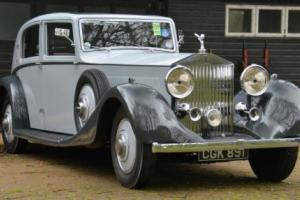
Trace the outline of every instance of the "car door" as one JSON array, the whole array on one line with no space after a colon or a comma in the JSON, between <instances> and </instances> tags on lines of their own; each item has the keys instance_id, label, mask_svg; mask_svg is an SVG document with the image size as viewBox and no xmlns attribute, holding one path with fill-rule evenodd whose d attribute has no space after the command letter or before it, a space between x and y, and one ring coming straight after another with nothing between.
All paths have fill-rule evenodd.
<instances>
[{"instance_id":1,"label":"car door","mask_svg":"<svg viewBox=\"0 0 300 200\"><path fill-rule=\"evenodd\" d=\"M43 100L41 83L42 81L42 74L40 61L41 37L41 27L40 23L34 23L24 27L22 31L22 35L18 42L16 46L18 53L20 56L19 60L19 64L16 74L19 78L22 84L25 94L26 101L29 115L30 123L31 128L40 129L45 129L45 119L43 107Z\"/></svg>"},{"instance_id":2,"label":"car door","mask_svg":"<svg viewBox=\"0 0 300 200\"><path fill-rule=\"evenodd\" d=\"M43 51L42 66L43 107L45 112L45 130L70 134L76 134L76 129L74 119L74 93L76 85L76 81L79 75L78 68L74 63L75 59L75 48L71 41L74 37L73 29L73 25L71 21L47 21L43 24L44 47ZM61 30L69 30L69 38L59 37L55 35Z\"/></svg>"}]
</instances>

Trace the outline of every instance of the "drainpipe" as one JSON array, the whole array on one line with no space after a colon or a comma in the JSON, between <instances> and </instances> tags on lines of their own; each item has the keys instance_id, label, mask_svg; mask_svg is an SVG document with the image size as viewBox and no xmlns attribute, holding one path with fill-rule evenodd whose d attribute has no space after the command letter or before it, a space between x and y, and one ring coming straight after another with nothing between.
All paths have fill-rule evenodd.
<instances>
[{"instance_id":1,"label":"drainpipe","mask_svg":"<svg viewBox=\"0 0 300 200\"><path fill-rule=\"evenodd\" d=\"M245 40L243 40L243 44L242 57L242 64L243 68L246 68L248 65L248 49L246 48L246 44Z\"/></svg>"},{"instance_id":2,"label":"drainpipe","mask_svg":"<svg viewBox=\"0 0 300 200\"><path fill-rule=\"evenodd\" d=\"M270 66L270 58L269 49L267 45L267 40L265 40L264 55L264 67L268 69Z\"/></svg>"}]
</instances>

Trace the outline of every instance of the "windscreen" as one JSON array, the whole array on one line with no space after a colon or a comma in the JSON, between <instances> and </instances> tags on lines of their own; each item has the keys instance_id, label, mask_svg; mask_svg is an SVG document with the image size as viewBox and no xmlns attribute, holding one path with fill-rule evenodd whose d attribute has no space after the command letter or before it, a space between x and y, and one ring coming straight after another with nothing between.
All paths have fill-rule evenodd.
<instances>
[{"instance_id":1,"label":"windscreen","mask_svg":"<svg viewBox=\"0 0 300 200\"><path fill-rule=\"evenodd\" d=\"M155 22L133 21L112 21L90 20L85 20L81 22L83 46L85 50L89 50L107 48L122 48L126 47L143 48L154 48L168 50L174 50L174 44L172 32L170 23L166 22Z\"/></svg>"}]
</instances>

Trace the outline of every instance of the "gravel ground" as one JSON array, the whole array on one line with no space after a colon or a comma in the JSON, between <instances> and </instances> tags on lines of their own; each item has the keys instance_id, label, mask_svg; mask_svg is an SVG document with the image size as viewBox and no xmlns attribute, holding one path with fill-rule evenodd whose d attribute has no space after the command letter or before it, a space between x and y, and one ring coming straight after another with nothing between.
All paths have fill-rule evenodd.
<instances>
[{"instance_id":1,"label":"gravel ground","mask_svg":"<svg viewBox=\"0 0 300 200\"><path fill-rule=\"evenodd\" d=\"M0 152L0 199L113 199L141 199L145 200L152 199L226 199L230 200L239 199L300 199L300 161L293 173L288 179L281 183L276 183L260 182L256 180L247 162L245 161L201 165L195 164L178 164L163 162L158 162L157 172L151 181L149 186L141 190L131 190L121 187L114 176L113 169L108 154L98 151L86 149L71 149L49 148L35 146L31 151L21 155L10 155Z\"/></svg>"}]
</instances>

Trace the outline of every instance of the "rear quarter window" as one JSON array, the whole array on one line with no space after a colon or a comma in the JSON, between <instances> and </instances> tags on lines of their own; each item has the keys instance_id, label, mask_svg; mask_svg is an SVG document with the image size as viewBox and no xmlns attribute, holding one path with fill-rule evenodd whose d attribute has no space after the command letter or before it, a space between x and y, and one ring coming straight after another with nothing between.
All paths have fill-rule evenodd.
<instances>
[{"instance_id":1,"label":"rear quarter window","mask_svg":"<svg viewBox=\"0 0 300 200\"><path fill-rule=\"evenodd\" d=\"M22 56L23 58L34 57L39 55L39 25L33 25L25 30L23 33L23 44L22 42L23 49Z\"/></svg>"}]
</instances>

